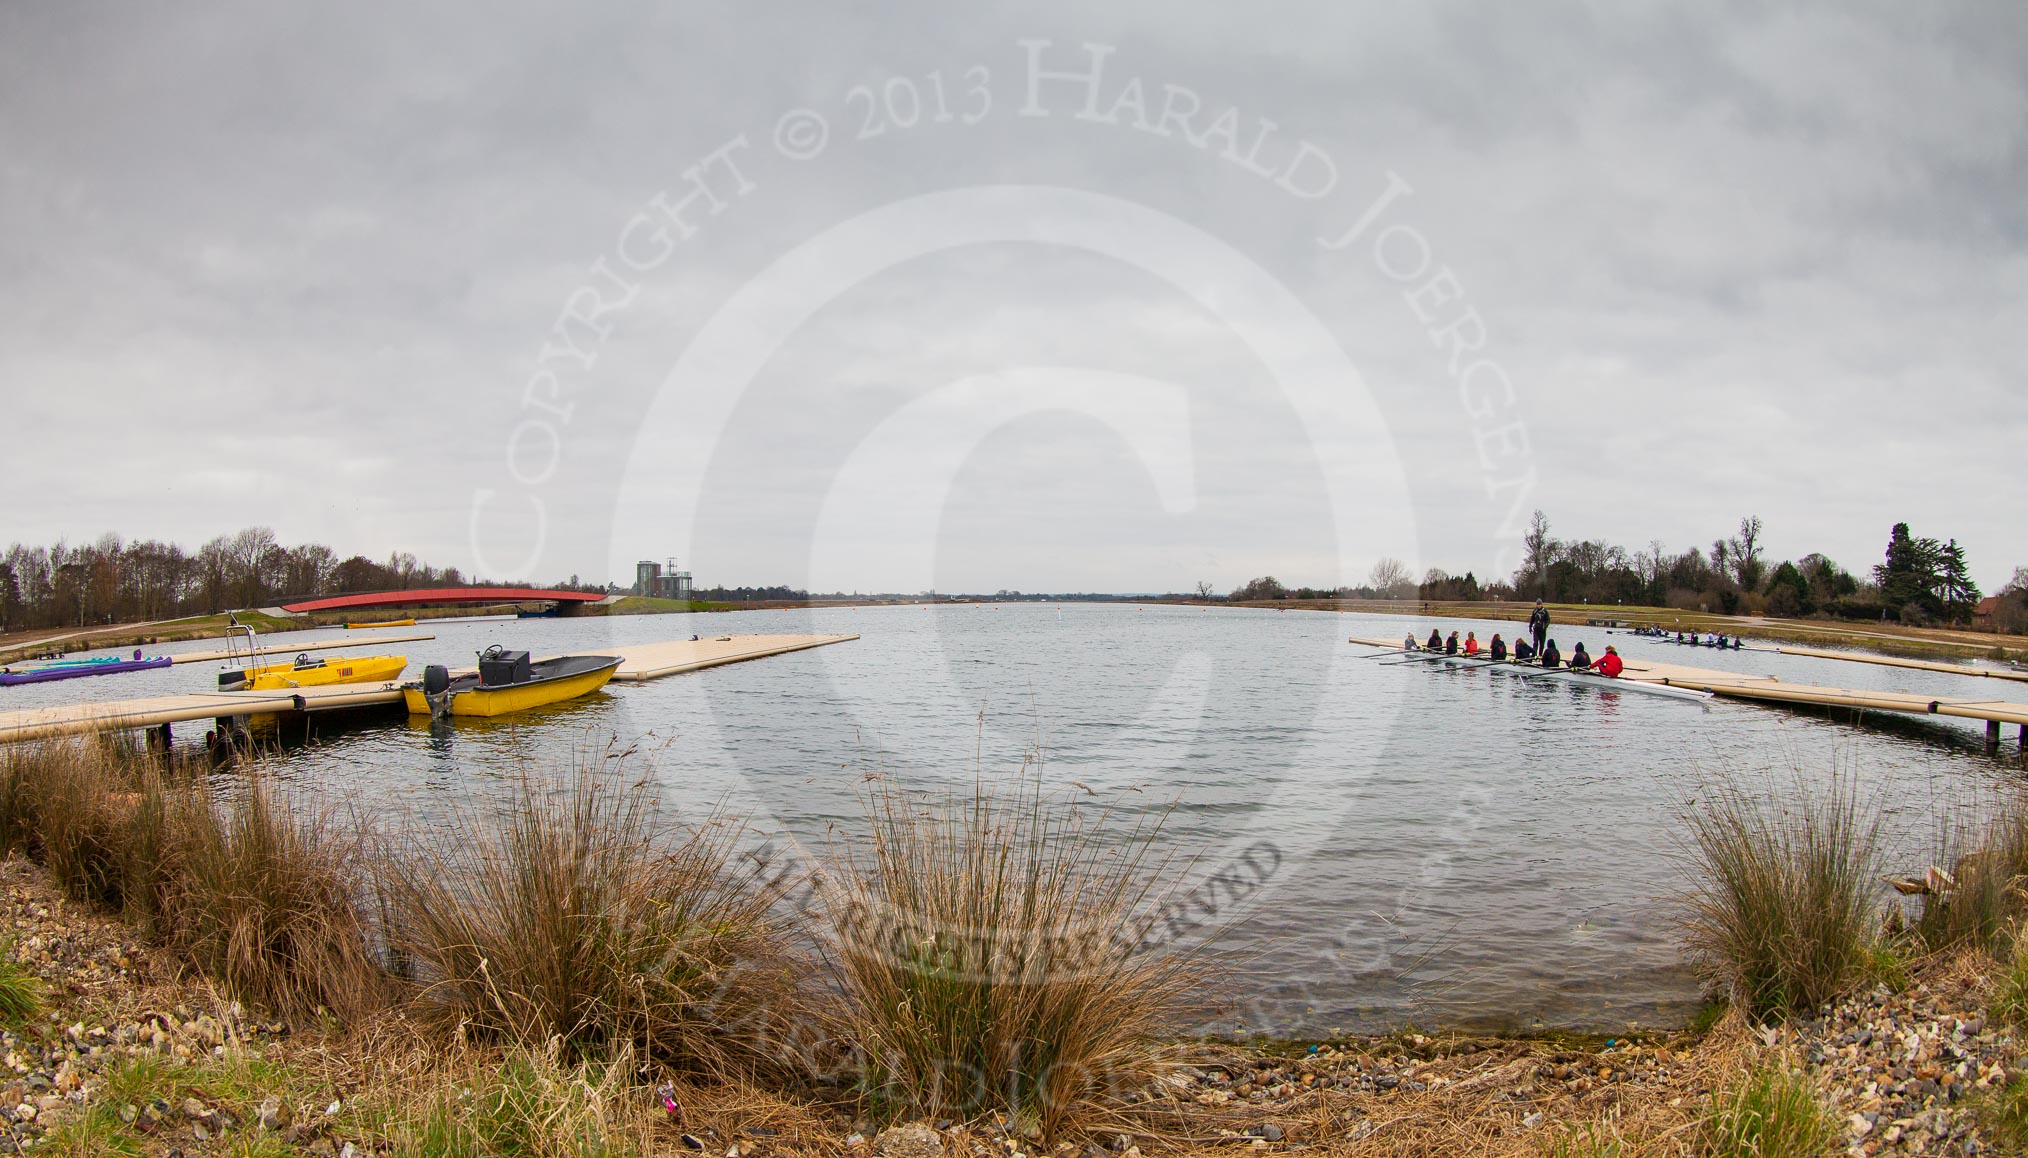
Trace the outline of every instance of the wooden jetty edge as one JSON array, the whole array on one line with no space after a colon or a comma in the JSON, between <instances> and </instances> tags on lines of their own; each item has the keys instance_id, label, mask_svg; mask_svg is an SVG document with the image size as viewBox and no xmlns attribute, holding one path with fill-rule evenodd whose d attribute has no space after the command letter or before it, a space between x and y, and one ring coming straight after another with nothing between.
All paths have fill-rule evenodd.
<instances>
[{"instance_id":1,"label":"wooden jetty edge","mask_svg":"<svg viewBox=\"0 0 2028 1158\"><path fill-rule=\"evenodd\" d=\"M2028 671L2003 669L1945 662L1830 650L1796 646L1749 646L1747 650L1771 651L1782 654L1862 663L1916 670L1921 670L1982 677L2028 683Z\"/></svg>"},{"instance_id":2,"label":"wooden jetty edge","mask_svg":"<svg viewBox=\"0 0 2028 1158\"><path fill-rule=\"evenodd\" d=\"M730 636L639 645L623 649L623 662L612 677L615 681L640 682L723 664L775 655L859 639L857 634L839 635L776 635Z\"/></svg>"},{"instance_id":3,"label":"wooden jetty edge","mask_svg":"<svg viewBox=\"0 0 2028 1158\"><path fill-rule=\"evenodd\" d=\"M2021 726L2023 750L2028 752L2028 703L1967 697L1936 697L1906 693L1863 691L1784 683L1775 677L1707 669L1627 658L1622 652L1625 668L1620 678L1709 692L1723 697L1784 704L1850 708L1922 715L1942 715L1987 722L1987 747L1997 750L2002 723ZM1400 641L1352 637L1349 642L1371 647L1401 650Z\"/></svg>"},{"instance_id":4,"label":"wooden jetty edge","mask_svg":"<svg viewBox=\"0 0 2028 1158\"><path fill-rule=\"evenodd\" d=\"M308 713L401 703L403 680L365 684L335 685L278 691L206 692L98 703L86 703L0 712L0 744L71 735L161 726L186 721L288 713ZM603 649L599 653L622 656L614 679L639 682L690 671L859 639L857 634L826 635L748 635L634 645Z\"/></svg>"}]
</instances>

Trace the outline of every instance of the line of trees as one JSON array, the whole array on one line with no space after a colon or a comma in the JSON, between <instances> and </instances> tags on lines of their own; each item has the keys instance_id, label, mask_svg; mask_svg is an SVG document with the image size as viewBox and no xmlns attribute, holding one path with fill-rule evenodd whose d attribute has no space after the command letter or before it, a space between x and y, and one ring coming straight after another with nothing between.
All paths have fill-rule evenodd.
<instances>
[{"instance_id":1,"label":"line of trees","mask_svg":"<svg viewBox=\"0 0 2028 1158\"><path fill-rule=\"evenodd\" d=\"M1990 625L1997 631L2012 634L2028 634L2028 567L2019 567L1998 594Z\"/></svg>"},{"instance_id":2,"label":"line of trees","mask_svg":"<svg viewBox=\"0 0 2028 1158\"><path fill-rule=\"evenodd\" d=\"M357 554L342 558L325 544L282 545L270 527L250 527L231 535L221 535L193 551L155 540L126 541L111 533L89 544L12 545L0 559L0 631L158 620L264 606L314 596L459 585L471 582L455 567L435 568L402 551L378 562ZM563 587L579 587L574 575Z\"/></svg>"},{"instance_id":3,"label":"line of trees","mask_svg":"<svg viewBox=\"0 0 2028 1158\"><path fill-rule=\"evenodd\" d=\"M1959 543L1916 536L1905 522L1892 528L1884 560L1863 578L1819 552L1773 564L1767 556L1764 523L1757 515L1742 519L1734 534L1714 540L1710 547L1672 551L1659 541L1635 550L1597 540L1561 540L1554 535L1546 514L1537 510L1524 537L1522 565L1510 579L1483 583L1473 573L1457 576L1432 568L1418 581L1400 560L1380 559L1363 585L1329 590L1287 587L1272 577L1256 578L1227 596L1233 601L1336 597L1452 601L1544 600L1560 603L1621 604L1794 617L1822 614L1854 619L1893 620L1913 624L1971 624L1982 598ZM2022 568L2004 592L1993 625L2012 631L2002 620L2028 627L2028 568Z\"/></svg>"}]
</instances>

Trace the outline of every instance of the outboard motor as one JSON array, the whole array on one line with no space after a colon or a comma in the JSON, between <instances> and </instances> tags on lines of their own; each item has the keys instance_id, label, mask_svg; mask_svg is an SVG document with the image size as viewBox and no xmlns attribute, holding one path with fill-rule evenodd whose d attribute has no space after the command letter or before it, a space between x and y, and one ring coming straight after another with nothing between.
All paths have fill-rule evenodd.
<instances>
[{"instance_id":1,"label":"outboard motor","mask_svg":"<svg viewBox=\"0 0 2028 1158\"><path fill-rule=\"evenodd\" d=\"M448 668L443 665L427 665L422 682L422 689L433 719L447 715L450 707L450 698L447 693L451 682Z\"/></svg>"}]
</instances>

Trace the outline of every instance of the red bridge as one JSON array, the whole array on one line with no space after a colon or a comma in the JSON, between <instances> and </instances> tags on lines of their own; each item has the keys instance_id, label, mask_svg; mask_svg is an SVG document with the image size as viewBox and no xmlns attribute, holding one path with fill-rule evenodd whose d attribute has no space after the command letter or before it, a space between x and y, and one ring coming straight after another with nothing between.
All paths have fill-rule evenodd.
<instances>
[{"instance_id":1,"label":"red bridge","mask_svg":"<svg viewBox=\"0 0 2028 1158\"><path fill-rule=\"evenodd\" d=\"M292 613L385 609L439 605L481 604L488 605L531 602L588 604L602 601L606 596L601 592L500 587L445 587L341 595L282 604L283 609Z\"/></svg>"}]
</instances>

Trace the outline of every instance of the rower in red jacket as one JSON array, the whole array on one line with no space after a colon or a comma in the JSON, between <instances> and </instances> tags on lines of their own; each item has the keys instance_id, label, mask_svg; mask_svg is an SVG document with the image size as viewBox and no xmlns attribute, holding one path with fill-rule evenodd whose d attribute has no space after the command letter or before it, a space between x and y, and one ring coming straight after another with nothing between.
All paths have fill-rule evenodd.
<instances>
[{"instance_id":1,"label":"rower in red jacket","mask_svg":"<svg viewBox=\"0 0 2028 1158\"><path fill-rule=\"evenodd\" d=\"M1592 669L1595 674L1610 678L1618 678L1624 670L1624 664L1615 646L1608 646L1604 654L1593 665Z\"/></svg>"}]
</instances>

